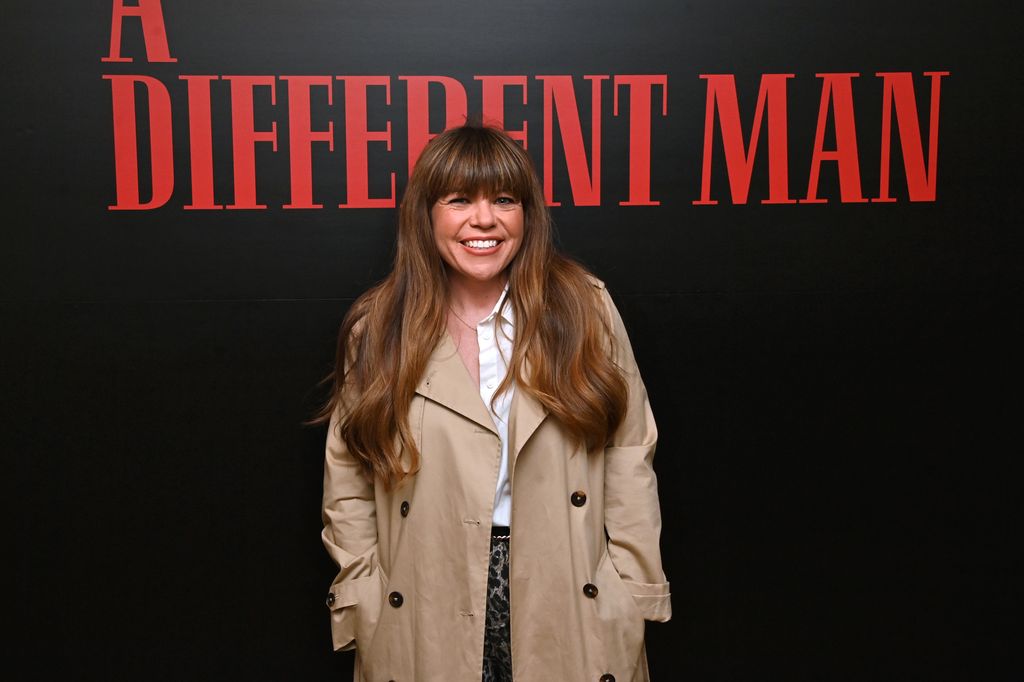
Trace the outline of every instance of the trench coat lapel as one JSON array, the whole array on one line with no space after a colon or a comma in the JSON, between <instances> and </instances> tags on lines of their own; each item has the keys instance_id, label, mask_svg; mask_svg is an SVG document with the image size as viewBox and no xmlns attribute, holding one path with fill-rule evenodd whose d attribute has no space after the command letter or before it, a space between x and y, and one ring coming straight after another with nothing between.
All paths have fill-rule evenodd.
<instances>
[{"instance_id":1,"label":"trench coat lapel","mask_svg":"<svg viewBox=\"0 0 1024 682\"><path fill-rule=\"evenodd\" d=\"M548 410L534 397L519 387L517 387L513 396L512 405L510 409L509 424L510 443L509 452L509 472L514 472L515 462L520 452L532 435L548 415ZM524 368L524 376L531 377L531 368L528 361Z\"/></svg>"},{"instance_id":2,"label":"trench coat lapel","mask_svg":"<svg viewBox=\"0 0 1024 682\"><path fill-rule=\"evenodd\" d=\"M478 392L473 390L472 378L458 354L450 335L445 331L432 353L425 371L416 388L417 393L461 415L497 435L497 430L488 410ZM537 400L518 386L514 393L510 410L509 439L510 471L514 469L515 460L531 436L548 415L548 410ZM524 375L530 377L530 367L528 361L524 369Z\"/></svg>"},{"instance_id":3,"label":"trench coat lapel","mask_svg":"<svg viewBox=\"0 0 1024 682\"><path fill-rule=\"evenodd\" d=\"M449 333L445 330L432 353L422 377L415 391L430 400L440 404L496 434L497 430L481 397L478 390L474 390L472 378L458 353Z\"/></svg>"}]
</instances>

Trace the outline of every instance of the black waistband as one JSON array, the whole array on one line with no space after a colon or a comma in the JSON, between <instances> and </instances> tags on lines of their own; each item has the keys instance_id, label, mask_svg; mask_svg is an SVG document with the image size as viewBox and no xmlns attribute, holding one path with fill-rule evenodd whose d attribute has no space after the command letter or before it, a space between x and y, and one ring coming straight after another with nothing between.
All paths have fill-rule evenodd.
<instances>
[{"instance_id":1,"label":"black waistband","mask_svg":"<svg viewBox=\"0 0 1024 682\"><path fill-rule=\"evenodd\" d=\"M492 537L497 536L510 536L510 527L506 526L491 526L491 533Z\"/></svg>"}]
</instances>

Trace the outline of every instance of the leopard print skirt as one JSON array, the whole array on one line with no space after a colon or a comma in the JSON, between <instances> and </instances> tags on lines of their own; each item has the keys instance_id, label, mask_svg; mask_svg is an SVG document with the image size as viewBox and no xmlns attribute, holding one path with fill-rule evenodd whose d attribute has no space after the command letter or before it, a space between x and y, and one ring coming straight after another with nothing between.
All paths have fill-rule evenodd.
<instances>
[{"instance_id":1,"label":"leopard print skirt","mask_svg":"<svg viewBox=\"0 0 1024 682\"><path fill-rule=\"evenodd\" d=\"M509 551L510 543L508 528L496 528L492 533L487 589L487 595L482 682L513 682L512 673L510 639Z\"/></svg>"}]
</instances>

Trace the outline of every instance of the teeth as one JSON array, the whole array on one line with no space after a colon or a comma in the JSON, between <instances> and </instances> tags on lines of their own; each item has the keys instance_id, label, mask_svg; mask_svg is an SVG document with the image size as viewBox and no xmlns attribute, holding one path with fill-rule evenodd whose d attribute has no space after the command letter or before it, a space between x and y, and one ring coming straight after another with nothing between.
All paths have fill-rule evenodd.
<instances>
[{"instance_id":1,"label":"teeth","mask_svg":"<svg viewBox=\"0 0 1024 682\"><path fill-rule=\"evenodd\" d=\"M497 240L468 240L462 243L472 248L490 248L496 246L498 242Z\"/></svg>"}]
</instances>

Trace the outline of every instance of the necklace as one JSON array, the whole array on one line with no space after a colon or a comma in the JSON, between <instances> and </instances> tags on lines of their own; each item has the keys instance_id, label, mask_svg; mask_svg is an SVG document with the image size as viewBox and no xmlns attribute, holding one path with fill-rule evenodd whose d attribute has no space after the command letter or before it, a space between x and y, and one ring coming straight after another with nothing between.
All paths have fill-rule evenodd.
<instances>
[{"instance_id":1,"label":"necklace","mask_svg":"<svg viewBox=\"0 0 1024 682\"><path fill-rule=\"evenodd\" d=\"M467 327L475 332L477 331L475 326L471 325L455 312L454 308L449 304L449 308L453 315Z\"/></svg>"}]
</instances>

